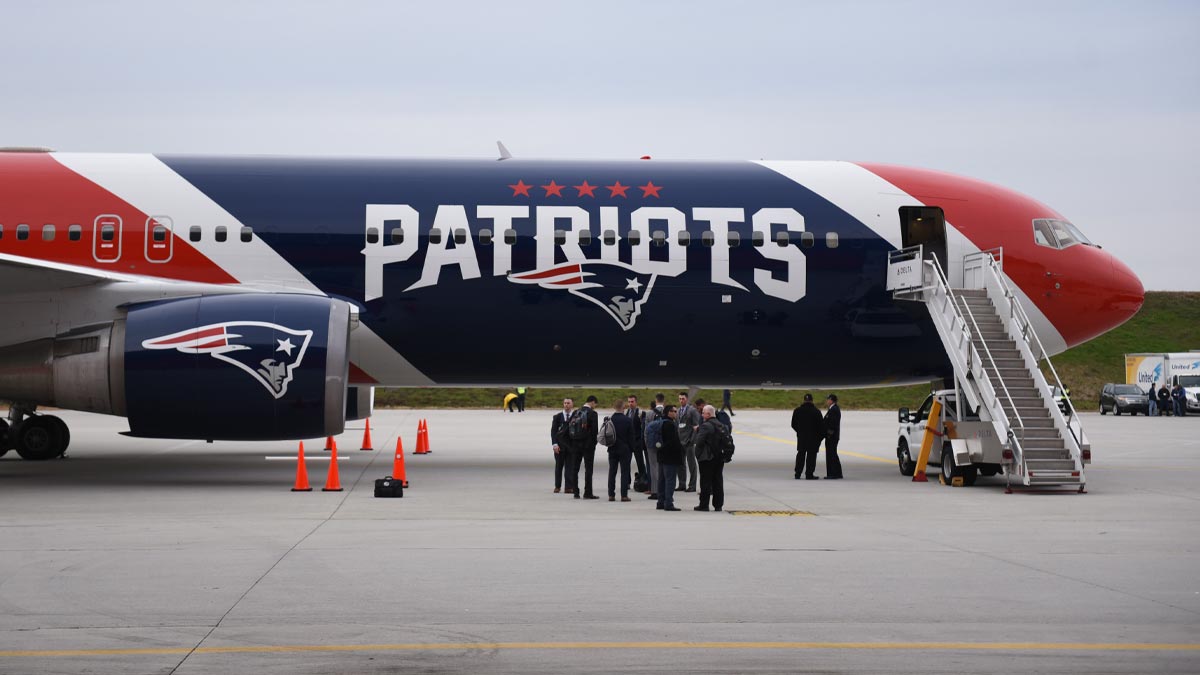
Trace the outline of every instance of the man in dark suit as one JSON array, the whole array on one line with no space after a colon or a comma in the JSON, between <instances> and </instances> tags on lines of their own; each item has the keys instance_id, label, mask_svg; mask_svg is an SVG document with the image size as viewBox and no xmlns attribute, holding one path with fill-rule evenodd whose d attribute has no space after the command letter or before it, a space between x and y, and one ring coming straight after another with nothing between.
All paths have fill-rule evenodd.
<instances>
[{"instance_id":1,"label":"man in dark suit","mask_svg":"<svg viewBox=\"0 0 1200 675\"><path fill-rule=\"evenodd\" d=\"M570 457L570 440L568 432L568 421L574 412L572 399L568 397L563 400L563 410L553 416L551 432L552 447L555 463L554 486L554 493L561 493L564 474L567 478L567 489L570 493L574 487L570 482L570 474L567 468Z\"/></svg>"},{"instance_id":2,"label":"man in dark suit","mask_svg":"<svg viewBox=\"0 0 1200 675\"><path fill-rule=\"evenodd\" d=\"M837 452L838 443L840 439L840 423L841 415L837 394L830 394L827 399L827 411L824 417L827 479L843 479L842 469Z\"/></svg>"},{"instance_id":3,"label":"man in dark suit","mask_svg":"<svg viewBox=\"0 0 1200 675\"><path fill-rule=\"evenodd\" d=\"M791 425L797 436L797 453L794 471L794 479L818 480L814 473L817 455L820 445L825 436L823 419L820 412L815 406L811 394L805 394L802 405L796 408L793 413Z\"/></svg>"},{"instance_id":4,"label":"man in dark suit","mask_svg":"<svg viewBox=\"0 0 1200 675\"><path fill-rule=\"evenodd\" d=\"M584 466L584 489L582 497L586 499L598 499L593 490L593 477L595 453L598 442L598 415L595 409L599 399L592 395L587 397L586 401L579 414L586 415L585 426L587 435L582 441L578 441L574 451L574 458L573 475L576 476L575 495L579 497L578 476L580 464Z\"/></svg>"},{"instance_id":5,"label":"man in dark suit","mask_svg":"<svg viewBox=\"0 0 1200 675\"><path fill-rule=\"evenodd\" d=\"M608 447L609 462L608 483L609 502L616 500L616 478L618 470L620 471L620 496L622 502L630 502L629 491L630 485L631 461L633 454L634 433L633 429L634 425L625 413L626 402L619 399L614 403L614 412L611 419L615 433L614 443Z\"/></svg>"}]
</instances>

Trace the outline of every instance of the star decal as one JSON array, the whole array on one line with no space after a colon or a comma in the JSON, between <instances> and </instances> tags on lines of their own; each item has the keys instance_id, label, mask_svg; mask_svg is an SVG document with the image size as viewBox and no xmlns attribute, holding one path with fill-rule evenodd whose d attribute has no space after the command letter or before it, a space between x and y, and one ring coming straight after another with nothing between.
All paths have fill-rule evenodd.
<instances>
[{"instance_id":1,"label":"star decal","mask_svg":"<svg viewBox=\"0 0 1200 675\"><path fill-rule=\"evenodd\" d=\"M657 186L652 183L652 181L648 181L646 185L637 187L643 191L643 197L648 197L652 196L656 198L660 198L659 192L662 188L662 186Z\"/></svg>"},{"instance_id":2,"label":"star decal","mask_svg":"<svg viewBox=\"0 0 1200 675\"><path fill-rule=\"evenodd\" d=\"M557 184L553 179L549 184L540 186L546 191L546 196L550 196L552 195L562 197L562 189L567 186Z\"/></svg>"},{"instance_id":3,"label":"star decal","mask_svg":"<svg viewBox=\"0 0 1200 675\"><path fill-rule=\"evenodd\" d=\"M637 292L639 292L642 285L638 278L635 277L631 279L626 279L627 284L626 284L625 288Z\"/></svg>"},{"instance_id":4,"label":"star decal","mask_svg":"<svg viewBox=\"0 0 1200 675\"><path fill-rule=\"evenodd\" d=\"M295 347L295 345L291 343L290 338L283 340L276 340L280 346L274 351L280 352L279 351L285 352L289 357L292 356L292 351Z\"/></svg>"},{"instance_id":5,"label":"star decal","mask_svg":"<svg viewBox=\"0 0 1200 675\"><path fill-rule=\"evenodd\" d=\"M519 180L517 184L511 184L507 186L513 189L513 196L523 195L524 196L529 196L529 190L533 185L524 184L523 180Z\"/></svg>"},{"instance_id":6,"label":"star decal","mask_svg":"<svg viewBox=\"0 0 1200 675\"><path fill-rule=\"evenodd\" d=\"M579 196L584 196L595 197L594 190L600 186L590 185L585 179L581 185L572 186L578 191Z\"/></svg>"},{"instance_id":7,"label":"star decal","mask_svg":"<svg viewBox=\"0 0 1200 675\"><path fill-rule=\"evenodd\" d=\"M619 180L613 185L605 186L610 192L610 197L620 196L624 198L627 198L626 192L630 186L622 185Z\"/></svg>"}]
</instances>

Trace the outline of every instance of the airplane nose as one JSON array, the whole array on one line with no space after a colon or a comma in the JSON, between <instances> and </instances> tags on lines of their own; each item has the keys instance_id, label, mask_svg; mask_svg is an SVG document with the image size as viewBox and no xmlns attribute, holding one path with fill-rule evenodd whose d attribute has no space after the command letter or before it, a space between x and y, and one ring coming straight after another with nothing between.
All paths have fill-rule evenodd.
<instances>
[{"instance_id":1,"label":"airplane nose","mask_svg":"<svg viewBox=\"0 0 1200 675\"><path fill-rule=\"evenodd\" d=\"M1112 312L1114 321L1113 327L1122 324L1137 313L1140 309L1144 302L1145 290L1141 281L1131 269L1115 257L1109 254L1112 271L1111 291L1108 309Z\"/></svg>"}]
</instances>

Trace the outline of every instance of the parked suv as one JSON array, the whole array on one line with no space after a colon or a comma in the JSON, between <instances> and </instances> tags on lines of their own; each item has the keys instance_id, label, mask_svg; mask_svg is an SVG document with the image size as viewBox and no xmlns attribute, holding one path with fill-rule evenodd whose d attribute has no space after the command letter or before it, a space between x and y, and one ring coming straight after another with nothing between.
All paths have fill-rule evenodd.
<instances>
[{"instance_id":1,"label":"parked suv","mask_svg":"<svg viewBox=\"0 0 1200 675\"><path fill-rule=\"evenodd\" d=\"M1103 386L1100 396L1099 409L1102 415L1110 411L1117 415L1127 412L1135 415L1139 413L1148 414L1148 401L1146 392L1140 389L1137 385L1109 383Z\"/></svg>"}]
</instances>

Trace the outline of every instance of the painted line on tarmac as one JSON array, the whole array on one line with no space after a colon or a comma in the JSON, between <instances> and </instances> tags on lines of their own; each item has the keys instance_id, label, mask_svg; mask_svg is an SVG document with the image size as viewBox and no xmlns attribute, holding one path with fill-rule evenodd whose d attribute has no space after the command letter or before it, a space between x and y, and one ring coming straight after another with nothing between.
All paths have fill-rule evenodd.
<instances>
[{"instance_id":1,"label":"painted line on tarmac","mask_svg":"<svg viewBox=\"0 0 1200 675\"><path fill-rule=\"evenodd\" d=\"M846 455L869 460L891 464L895 463L895 459L890 459L844 450L839 447L838 452L839 456ZM778 438L750 432L736 431L734 433L764 440L795 446L795 440L790 440Z\"/></svg>"},{"instance_id":2,"label":"painted line on tarmac","mask_svg":"<svg viewBox=\"0 0 1200 675\"><path fill-rule=\"evenodd\" d=\"M543 642L465 643L414 643L347 645L280 645L174 648L101 649L77 650L0 650L0 657L68 657L204 654L253 654L327 652L496 650L633 650L656 649L685 650L899 650L976 651L1016 652L1029 651L1158 651L1181 652L1200 651L1199 643L1059 643L1037 642L991 643L956 642Z\"/></svg>"}]
</instances>

